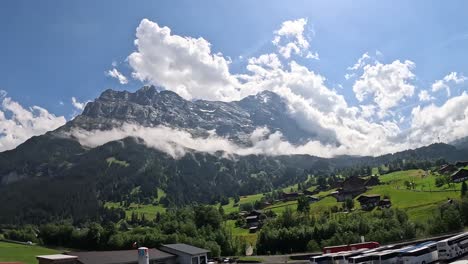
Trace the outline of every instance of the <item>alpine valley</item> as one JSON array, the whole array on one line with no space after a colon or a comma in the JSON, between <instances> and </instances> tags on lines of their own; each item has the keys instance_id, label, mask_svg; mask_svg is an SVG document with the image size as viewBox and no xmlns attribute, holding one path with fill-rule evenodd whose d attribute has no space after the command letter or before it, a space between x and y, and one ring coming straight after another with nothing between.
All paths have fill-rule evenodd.
<instances>
[{"instance_id":1,"label":"alpine valley","mask_svg":"<svg viewBox=\"0 0 468 264\"><path fill-rule=\"evenodd\" d=\"M288 114L287 104L275 93L266 91L234 102L221 102L200 100L188 101L171 91L159 90L152 86L146 86L135 92L106 90L95 100L87 104L83 112L60 128L42 135L31 138L14 149L0 153L0 223L43 223L59 219L70 218L75 221L97 217L105 202L120 202L136 196L140 203L153 203L156 199L167 208L196 203L216 203L226 198L264 192L306 181L308 175L317 173L332 175L335 170L360 166L379 166L396 160L411 161L432 161L444 159L450 163L467 158L466 140L456 141L453 145L438 143L425 147L377 157L338 156L329 159L306 155L287 155L250 151L244 152L223 150L222 146L210 152L207 145L212 141L239 149L252 149L258 141L265 137L265 132L280 135L282 140L298 145L317 139L317 134L297 124ZM166 193L162 199L157 199L160 192ZM180 145L186 138L190 141L185 145ZM340 142L324 142L337 146ZM168 136L177 138L168 142ZM200 148L192 142L201 143ZM150 142L143 134L152 138Z\"/></svg>"}]
</instances>

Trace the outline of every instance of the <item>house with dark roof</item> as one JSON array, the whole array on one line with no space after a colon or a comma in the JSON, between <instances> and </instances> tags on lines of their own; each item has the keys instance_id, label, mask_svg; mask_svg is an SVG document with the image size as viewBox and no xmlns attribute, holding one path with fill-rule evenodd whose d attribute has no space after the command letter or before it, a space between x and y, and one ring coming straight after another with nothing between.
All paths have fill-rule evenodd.
<instances>
[{"instance_id":1,"label":"house with dark roof","mask_svg":"<svg viewBox=\"0 0 468 264\"><path fill-rule=\"evenodd\" d=\"M380 184L380 181L378 177L376 176L372 176L365 182L365 186L368 187L375 186Z\"/></svg>"},{"instance_id":2,"label":"house with dark roof","mask_svg":"<svg viewBox=\"0 0 468 264\"><path fill-rule=\"evenodd\" d=\"M451 180L456 183L461 182L468 180L468 170L464 169L461 169L455 173L451 175Z\"/></svg>"},{"instance_id":3,"label":"house with dark roof","mask_svg":"<svg viewBox=\"0 0 468 264\"><path fill-rule=\"evenodd\" d=\"M459 161L454 164L458 167L464 167L468 166L468 161Z\"/></svg>"},{"instance_id":4,"label":"house with dark roof","mask_svg":"<svg viewBox=\"0 0 468 264\"><path fill-rule=\"evenodd\" d=\"M287 192L282 192L281 197L284 201L294 200L298 198L301 194L302 193L295 192L285 193Z\"/></svg>"},{"instance_id":5,"label":"house with dark roof","mask_svg":"<svg viewBox=\"0 0 468 264\"><path fill-rule=\"evenodd\" d=\"M360 204L362 209L365 210L371 210L377 206L379 206L378 205L380 201L380 195L378 194L369 194L365 195L362 195L359 197L357 199Z\"/></svg>"},{"instance_id":6,"label":"house with dark roof","mask_svg":"<svg viewBox=\"0 0 468 264\"><path fill-rule=\"evenodd\" d=\"M439 169L438 172L441 174L449 174L454 172L459 168L455 165L451 164L444 164L446 165L442 165Z\"/></svg>"},{"instance_id":7,"label":"house with dark roof","mask_svg":"<svg viewBox=\"0 0 468 264\"><path fill-rule=\"evenodd\" d=\"M258 227L260 222L260 219L258 215L251 215L244 218L246 219L246 223L249 228L252 227Z\"/></svg>"},{"instance_id":8,"label":"house with dark roof","mask_svg":"<svg viewBox=\"0 0 468 264\"><path fill-rule=\"evenodd\" d=\"M383 209L386 208L390 208L392 204L391 203L390 199L383 199L379 201L378 206Z\"/></svg>"},{"instance_id":9,"label":"house with dark roof","mask_svg":"<svg viewBox=\"0 0 468 264\"><path fill-rule=\"evenodd\" d=\"M176 263L181 264L206 264L208 259L206 255L210 252L208 250L200 248L186 244L167 244L160 247L160 250L164 251L168 253L173 254L177 256Z\"/></svg>"},{"instance_id":10,"label":"house with dark roof","mask_svg":"<svg viewBox=\"0 0 468 264\"><path fill-rule=\"evenodd\" d=\"M361 194L365 192L367 189L365 186L366 180L358 177L349 177L341 183L341 187L337 189L338 190L332 193L332 195L338 200L336 201L342 202L346 200L347 199L352 199Z\"/></svg>"},{"instance_id":11,"label":"house with dark roof","mask_svg":"<svg viewBox=\"0 0 468 264\"><path fill-rule=\"evenodd\" d=\"M320 191L317 189L313 190L315 191L305 190L303 191L304 195L315 195L319 193Z\"/></svg>"}]
</instances>

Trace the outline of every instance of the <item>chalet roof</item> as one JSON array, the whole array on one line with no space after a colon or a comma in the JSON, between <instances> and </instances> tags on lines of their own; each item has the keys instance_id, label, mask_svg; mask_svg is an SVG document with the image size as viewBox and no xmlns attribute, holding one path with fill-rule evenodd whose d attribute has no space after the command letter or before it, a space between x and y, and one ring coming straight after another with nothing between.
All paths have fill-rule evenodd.
<instances>
[{"instance_id":1,"label":"chalet roof","mask_svg":"<svg viewBox=\"0 0 468 264\"><path fill-rule=\"evenodd\" d=\"M346 180L342 182L341 187L343 191L348 192L358 190L365 188L365 184L366 180L362 178L356 177L350 177L346 179Z\"/></svg>"},{"instance_id":2,"label":"chalet roof","mask_svg":"<svg viewBox=\"0 0 468 264\"><path fill-rule=\"evenodd\" d=\"M247 215L246 220L258 219L258 215L254 215L250 216L248 216Z\"/></svg>"},{"instance_id":3,"label":"chalet roof","mask_svg":"<svg viewBox=\"0 0 468 264\"><path fill-rule=\"evenodd\" d=\"M69 252L65 254L72 256L77 256L80 263L85 264L106 264L129 263L138 263L138 252L136 248L132 250L101 251L75 252ZM175 255L164 252L154 248L148 249L149 259L150 261L155 260L162 260L175 257Z\"/></svg>"},{"instance_id":4,"label":"chalet roof","mask_svg":"<svg viewBox=\"0 0 468 264\"><path fill-rule=\"evenodd\" d=\"M193 246L186 244L178 243L180 244L167 244L162 246L160 250L164 250L166 248L191 255L197 255L207 253L211 251Z\"/></svg>"},{"instance_id":5,"label":"chalet roof","mask_svg":"<svg viewBox=\"0 0 468 264\"><path fill-rule=\"evenodd\" d=\"M457 169L457 166L456 166L452 164L444 164L446 165L442 165L439 169L438 172L444 173L447 172L453 171Z\"/></svg>"},{"instance_id":6,"label":"chalet roof","mask_svg":"<svg viewBox=\"0 0 468 264\"><path fill-rule=\"evenodd\" d=\"M379 178L375 176L371 176L365 183L365 186L374 186L379 184L380 182Z\"/></svg>"}]
</instances>

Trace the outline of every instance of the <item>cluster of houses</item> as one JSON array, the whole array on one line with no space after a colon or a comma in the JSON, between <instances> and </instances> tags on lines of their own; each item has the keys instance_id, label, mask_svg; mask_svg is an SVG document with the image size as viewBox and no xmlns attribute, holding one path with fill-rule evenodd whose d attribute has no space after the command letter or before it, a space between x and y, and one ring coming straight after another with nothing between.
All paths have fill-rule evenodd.
<instances>
[{"instance_id":1,"label":"cluster of houses","mask_svg":"<svg viewBox=\"0 0 468 264\"><path fill-rule=\"evenodd\" d=\"M349 199L353 199L358 196L357 200L360 204L363 210L371 210L377 207L383 208L387 208L391 207L391 201L386 198L382 199L380 194L364 194L370 187L375 186L380 184L380 179L376 176L372 176L368 178L354 177L350 177L341 182L339 186L335 192L331 193L332 196L336 198L338 202L343 202Z\"/></svg>"},{"instance_id":2,"label":"cluster of houses","mask_svg":"<svg viewBox=\"0 0 468 264\"><path fill-rule=\"evenodd\" d=\"M261 210L253 210L249 212L243 211L242 210L239 214L240 217L244 217L246 221L246 228L248 228L250 233L254 233L258 231L262 226L264 222L267 217ZM318 193L318 191L314 192L306 190L303 192L282 192L278 200L275 200L275 202L284 202L296 200L302 196L308 199L309 203L313 203L319 201L320 199L311 195ZM264 208L272 204L264 201L261 208Z\"/></svg>"}]
</instances>

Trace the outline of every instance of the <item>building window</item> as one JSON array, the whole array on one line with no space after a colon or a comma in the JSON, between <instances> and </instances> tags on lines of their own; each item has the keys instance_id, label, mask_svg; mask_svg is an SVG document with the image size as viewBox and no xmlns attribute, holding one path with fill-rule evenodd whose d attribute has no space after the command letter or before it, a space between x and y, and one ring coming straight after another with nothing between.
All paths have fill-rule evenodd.
<instances>
[{"instance_id":1,"label":"building window","mask_svg":"<svg viewBox=\"0 0 468 264\"><path fill-rule=\"evenodd\" d=\"M199 264L198 257L192 257L192 264Z\"/></svg>"}]
</instances>

